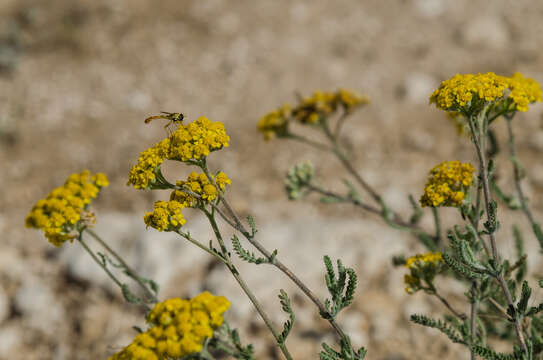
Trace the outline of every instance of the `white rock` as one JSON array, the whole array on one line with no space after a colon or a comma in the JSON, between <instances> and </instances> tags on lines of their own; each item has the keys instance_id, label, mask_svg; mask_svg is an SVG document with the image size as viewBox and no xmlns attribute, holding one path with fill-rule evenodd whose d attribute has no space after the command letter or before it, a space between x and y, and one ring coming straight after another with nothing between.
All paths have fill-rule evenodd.
<instances>
[{"instance_id":1,"label":"white rock","mask_svg":"<svg viewBox=\"0 0 543 360\"><path fill-rule=\"evenodd\" d=\"M22 285L18 290L14 298L14 304L17 310L21 312L25 319L25 323L29 326L44 332L48 332L64 319L64 309L50 287L45 286L43 279L32 276L28 276L24 281Z\"/></svg>"},{"instance_id":2,"label":"white rock","mask_svg":"<svg viewBox=\"0 0 543 360\"><path fill-rule=\"evenodd\" d=\"M13 354L13 350L21 343L22 338L21 333L22 335L23 329L13 323L11 324L0 327L0 358L7 359L12 358Z\"/></svg>"}]
</instances>

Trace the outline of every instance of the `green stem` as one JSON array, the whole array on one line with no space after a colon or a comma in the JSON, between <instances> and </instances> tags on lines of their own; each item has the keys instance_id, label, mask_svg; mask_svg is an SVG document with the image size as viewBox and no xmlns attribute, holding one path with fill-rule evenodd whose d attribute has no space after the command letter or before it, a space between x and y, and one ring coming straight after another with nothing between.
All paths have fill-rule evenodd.
<instances>
[{"instance_id":1,"label":"green stem","mask_svg":"<svg viewBox=\"0 0 543 360\"><path fill-rule=\"evenodd\" d=\"M478 116L478 132L476 134L474 120L471 115L468 120L480 165L480 174L483 185L483 191L486 210L487 221L490 221L491 207L491 202L488 177L488 174L484 148L485 144L487 122L486 111L486 106ZM512 297L501 270L495 276L499 283L506 298L509 307L514 307ZM514 322L518 340L526 356L530 355L529 354L523 335L519 318L515 317ZM489 235L492 253L492 256L496 265L501 264L497 249L495 236L492 230Z\"/></svg>"},{"instance_id":2,"label":"green stem","mask_svg":"<svg viewBox=\"0 0 543 360\"><path fill-rule=\"evenodd\" d=\"M232 219L226 216L215 204L211 203L219 215L231 226L238 231L263 255L268 259L270 263L290 278L300 289L317 307L321 314L327 314L326 318L341 339L345 339L346 335L340 326L326 309L324 305L310 289L286 266L280 261L274 255L261 245L245 227L226 199L222 195L220 199L226 210ZM204 162L202 169L212 183L216 186L216 184L209 172L205 163ZM353 349L354 353L357 352Z\"/></svg>"},{"instance_id":3,"label":"green stem","mask_svg":"<svg viewBox=\"0 0 543 360\"><path fill-rule=\"evenodd\" d=\"M85 250L92 258L105 272L116 285L123 290L123 283L114 275L113 274L98 258L95 253L91 250L83 239L82 235L82 231L77 239L78 241ZM144 303L140 303L148 310L150 310L150 307Z\"/></svg>"},{"instance_id":4,"label":"green stem","mask_svg":"<svg viewBox=\"0 0 543 360\"><path fill-rule=\"evenodd\" d=\"M471 360L475 360L476 358L475 354L473 351L473 345L475 345L476 326L477 310L478 300L476 295L477 287L477 282L473 280L472 285L470 292L472 299L471 298L470 315L470 336L471 334L470 352Z\"/></svg>"},{"instance_id":5,"label":"green stem","mask_svg":"<svg viewBox=\"0 0 543 360\"><path fill-rule=\"evenodd\" d=\"M436 241L437 243L441 243L442 237L442 231L440 219L438 209L437 207L431 207L435 226L435 235Z\"/></svg>"},{"instance_id":6,"label":"green stem","mask_svg":"<svg viewBox=\"0 0 543 360\"><path fill-rule=\"evenodd\" d=\"M150 302L156 303L158 301L156 297L149 289L146 285L141 279L141 278L124 260L120 255L116 252L99 236L92 230L88 228L84 230L88 233L120 263L123 267L127 275L138 283L138 284L144 291Z\"/></svg>"},{"instance_id":7,"label":"green stem","mask_svg":"<svg viewBox=\"0 0 543 360\"><path fill-rule=\"evenodd\" d=\"M221 248L222 254L226 262L227 267L230 271L240 286L253 304L255 308L260 315L275 339L277 344L287 360L292 360L292 357L287 348L285 343L280 340L280 336L275 329L271 320L265 312L261 305L256 298L235 267L232 263L227 249L221 235L214 217L204 208L202 208L210 223ZM213 179L206 173L211 181Z\"/></svg>"}]
</instances>

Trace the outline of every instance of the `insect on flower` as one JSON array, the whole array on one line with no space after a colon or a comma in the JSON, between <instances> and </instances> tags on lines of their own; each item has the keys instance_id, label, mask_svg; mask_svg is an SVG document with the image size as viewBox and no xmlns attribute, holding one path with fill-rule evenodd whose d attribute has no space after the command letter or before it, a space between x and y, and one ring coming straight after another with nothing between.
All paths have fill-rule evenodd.
<instances>
[{"instance_id":1,"label":"insect on flower","mask_svg":"<svg viewBox=\"0 0 543 360\"><path fill-rule=\"evenodd\" d=\"M161 111L161 115L157 115L146 118L144 121L147 124L153 120L158 119L165 119L170 120L164 127L164 128L169 129L170 126L174 124L179 124L183 121L184 117L185 116L181 113L173 113Z\"/></svg>"}]
</instances>

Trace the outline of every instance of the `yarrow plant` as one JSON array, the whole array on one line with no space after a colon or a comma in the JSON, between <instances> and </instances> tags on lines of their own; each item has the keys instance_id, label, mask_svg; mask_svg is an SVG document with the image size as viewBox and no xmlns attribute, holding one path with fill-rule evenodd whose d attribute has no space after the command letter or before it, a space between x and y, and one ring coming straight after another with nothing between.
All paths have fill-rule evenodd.
<instances>
[{"instance_id":1,"label":"yarrow plant","mask_svg":"<svg viewBox=\"0 0 543 360\"><path fill-rule=\"evenodd\" d=\"M453 342L464 345L471 358L535 360L543 355L543 305L527 307L532 291L527 278L527 264L519 227L513 227L517 257L505 260L499 251L496 239L500 226L498 214L498 202L514 210L522 210L531 225L534 236L543 249L543 231L530 210L522 188L523 169L517 156L511 121L517 113L529 110L530 105L541 100L541 89L538 83L517 73L510 77L488 73L457 75L445 81L430 96L430 103L447 112L470 137L474 145L476 164L456 160L443 162L430 169L419 203L409 194L412 212L406 215L394 210L360 173L353 164L341 132L343 124L356 112L369 104L367 97L346 89L330 92L317 91L306 97L299 95L295 106L285 104L262 117L256 126L265 140L287 139L301 142L320 151L330 152L343 166L347 175L344 192L335 192L326 187L312 164L305 162L294 166L287 174L285 188L289 199L298 200L316 193L324 204L348 203L364 212L379 216L388 226L410 233L427 249L426 253L394 257L393 264L405 266L404 282L407 294L424 293L439 300L447 312L442 321L416 314L410 318L414 323L439 330ZM138 190L167 190L170 195L154 203L153 209L142 216L145 226L159 231L175 233L214 258L228 270L251 302L273 337L283 357L293 359L286 342L296 323L296 315L288 294L283 290L278 291L279 305L288 318L279 328L259 301L236 264L239 260L258 265L266 264L285 274L315 306L317 311L336 334L336 345L322 344L320 360L363 360L367 352L364 347L356 347L341 326L340 312L353 303L358 277L353 269L324 255L324 279L329 296L322 300L287 266L278 250L269 250L258 240L255 220L248 215L246 224L226 199L228 187L233 185L226 173L219 169L209 169L207 160L213 153L228 147L230 139L223 123L203 118L184 124L185 116L179 113L165 113L145 119L168 119L174 130L165 138L143 151L129 172L127 184ZM253 345L243 345L238 332L223 317L230 305L226 298L205 292L191 299L172 298L159 301L159 284L136 273L92 228L94 217L89 204L108 183L105 175L84 172L70 176L64 186L56 189L34 206L26 220L27 226L43 230L49 241L56 246L75 239L119 287L125 301L146 308L147 330L139 329L132 342L110 356L110 360L217 359L227 356L238 359L255 359ZM513 164L516 196L509 194L496 184L498 142L490 126L497 118L504 118L508 127L510 157ZM183 229L190 220L182 212L187 208L197 209L207 217L214 240L205 243ZM453 278L465 287L464 295L470 312L465 313L445 297L440 282L445 277ZM169 180L162 166L167 160L194 169L185 179ZM442 228L439 210L443 207L456 208L459 216L457 224L446 231ZM425 230L420 224L425 208L431 209L435 229ZM508 340L511 346L509 353L499 353L493 349L494 339ZM133 289L115 274L114 268L118 268L138 285L138 290ZM91 236L106 252L94 252L86 243L86 235ZM319 133L322 140L305 136L297 131L300 126ZM224 226L235 231L229 242L224 237Z\"/></svg>"}]
</instances>

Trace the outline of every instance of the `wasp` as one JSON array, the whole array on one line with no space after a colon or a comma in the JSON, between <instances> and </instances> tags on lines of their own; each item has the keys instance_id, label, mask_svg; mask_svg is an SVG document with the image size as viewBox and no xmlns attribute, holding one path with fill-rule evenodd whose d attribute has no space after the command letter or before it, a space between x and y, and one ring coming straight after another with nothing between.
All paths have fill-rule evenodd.
<instances>
[{"instance_id":1,"label":"wasp","mask_svg":"<svg viewBox=\"0 0 543 360\"><path fill-rule=\"evenodd\" d=\"M157 115L146 118L144 121L146 124L156 119L165 119L170 121L164 126L164 128L169 129L171 125L175 125L179 124L183 121L184 117L185 116L181 113L173 113L161 111L161 115Z\"/></svg>"}]
</instances>

